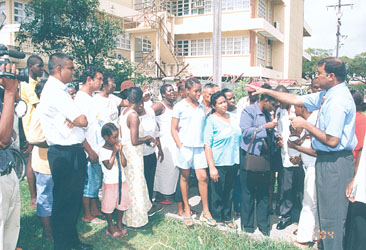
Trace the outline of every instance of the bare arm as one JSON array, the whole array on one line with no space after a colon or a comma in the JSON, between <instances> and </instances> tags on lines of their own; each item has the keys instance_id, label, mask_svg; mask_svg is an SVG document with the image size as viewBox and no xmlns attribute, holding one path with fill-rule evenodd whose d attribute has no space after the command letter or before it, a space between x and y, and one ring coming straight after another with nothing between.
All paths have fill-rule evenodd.
<instances>
[{"instance_id":1,"label":"bare arm","mask_svg":"<svg viewBox=\"0 0 366 250\"><path fill-rule=\"evenodd\" d=\"M127 122L127 126L128 126L130 130L131 142L133 146L141 145L142 144L150 140L151 141L155 143L156 142L154 138L150 136L146 136L141 138L139 136L139 125L140 123L138 114L136 112L132 112L132 113L128 115Z\"/></svg>"},{"instance_id":2,"label":"bare arm","mask_svg":"<svg viewBox=\"0 0 366 250\"><path fill-rule=\"evenodd\" d=\"M299 151L304 153L315 157L317 156L316 151L312 148L307 148L296 144L290 141L288 141L288 144L289 148L293 148Z\"/></svg>"},{"instance_id":3,"label":"bare arm","mask_svg":"<svg viewBox=\"0 0 366 250\"><path fill-rule=\"evenodd\" d=\"M0 119L0 148L4 148L8 146L12 134L14 117L14 106L16 91L18 84L18 80L12 79L2 78L0 81L0 85L4 87L5 92L4 93L4 103L2 113ZM6 71L10 73L10 65L7 65ZM1 71L5 71L5 66L1 64ZM11 73L15 73L15 66L13 65Z\"/></svg>"},{"instance_id":4,"label":"bare arm","mask_svg":"<svg viewBox=\"0 0 366 250\"><path fill-rule=\"evenodd\" d=\"M79 116L73 121L73 125L79 127L86 127L88 126L88 122L86 117L85 115L81 115Z\"/></svg>"},{"instance_id":5,"label":"bare arm","mask_svg":"<svg viewBox=\"0 0 366 250\"><path fill-rule=\"evenodd\" d=\"M295 128L302 128L307 130L311 135L324 144L330 147L335 147L339 144L340 140L341 139L327 134L323 131L319 129L305 120L301 117L298 116L294 118L290 118L291 121L292 119L292 123Z\"/></svg>"},{"instance_id":6,"label":"bare arm","mask_svg":"<svg viewBox=\"0 0 366 250\"><path fill-rule=\"evenodd\" d=\"M113 166L116 159L116 157L117 149L116 151L114 147L113 150L113 151L110 159L108 160L103 161L103 165L109 170L111 170Z\"/></svg>"},{"instance_id":7,"label":"bare arm","mask_svg":"<svg viewBox=\"0 0 366 250\"><path fill-rule=\"evenodd\" d=\"M164 154L162 150L160 139L158 136L156 139L157 143L158 153L158 159L160 159L160 162L163 162L164 158Z\"/></svg>"},{"instance_id":8,"label":"bare arm","mask_svg":"<svg viewBox=\"0 0 366 250\"><path fill-rule=\"evenodd\" d=\"M178 131L177 132L178 124L178 120L179 122L178 118L172 117L171 128L171 132L173 139L176 144L176 146L180 149L182 146L182 144L179 138Z\"/></svg>"},{"instance_id":9,"label":"bare arm","mask_svg":"<svg viewBox=\"0 0 366 250\"><path fill-rule=\"evenodd\" d=\"M160 102L157 102L153 104L151 108L154 110L156 116L160 116L162 113L163 115L163 113L165 109L164 105Z\"/></svg>"},{"instance_id":10,"label":"bare arm","mask_svg":"<svg viewBox=\"0 0 366 250\"><path fill-rule=\"evenodd\" d=\"M209 165L210 177L214 182L217 182L219 177L219 175L216 167L215 166L215 165L212 152L212 148L210 146L206 145L204 145L204 149L208 165Z\"/></svg>"},{"instance_id":11,"label":"bare arm","mask_svg":"<svg viewBox=\"0 0 366 250\"><path fill-rule=\"evenodd\" d=\"M257 86L249 85L252 88L256 90L257 91L253 93L256 95L261 94L265 94L269 95L273 97L281 102L293 105L302 106L304 105L302 100L300 96L294 94L281 92L267 89L258 87Z\"/></svg>"},{"instance_id":12,"label":"bare arm","mask_svg":"<svg viewBox=\"0 0 366 250\"><path fill-rule=\"evenodd\" d=\"M95 152L87 141L87 140L84 141L84 145L85 151L86 151L91 162L94 163L98 162L98 154Z\"/></svg>"},{"instance_id":13,"label":"bare arm","mask_svg":"<svg viewBox=\"0 0 366 250\"><path fill-rule=\"evenodd\" d=\"M362 148L359 152L355 162L354 175L354 176L346 188L345 192L346 196L350 202L355 202L355 198L353 197L351 197L353 190L354 183L355 177L356 176L359 164L362 152Z\"/></svg>"}]
</instances>

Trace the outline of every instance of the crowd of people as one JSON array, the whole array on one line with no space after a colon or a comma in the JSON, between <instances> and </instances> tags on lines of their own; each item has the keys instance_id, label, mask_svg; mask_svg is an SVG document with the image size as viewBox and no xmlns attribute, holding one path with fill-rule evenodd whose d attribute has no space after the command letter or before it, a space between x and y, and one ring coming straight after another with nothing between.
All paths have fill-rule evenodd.
<instances>
[{"instance_id":1,"label":"crowd of people","mask_svg":"<svg viewBox=\"0 0 366 250\"><path fill-rule=\"evenodd\" d=\"M235 230L234 216L240 216L241 229L249 234L255 232L255 221L261 234L269 236L271 231L270 216L273 211L273 191L277 178L279 221L275 228L282 230L296 221L294 207L299 201L302 205L298 226L296 243L301 246L312 246L317 242L320 249L366 249L362 236L366 225L366 154L363 150L366 124L364 97L359 91L350 92L345 83L346 71L345 64L337 58L326 58L319 62L318 71L310 87L311 94L300 96L289 93L285 86L280 85L273 89L270 85L252 81L246 88L248 95L236 104L234 92L210 83L203 86L199 80L193 77L174 84L163 84L160 89L161 100L151 101L151 94L145 87L141 89L130 80L122 82L119 96L114 94L116 87L113 76L93 66L88 66L80 76L80 90L71 84L75 71L72 57L63 53L56 53L50 56L48 63L49 78L40 81L44 68L43 60L37 56L30 56L27 63L30 76L29 83L21 83L21 97L28 105L27 115L21 118L30 153L27 169L27 176L31 197L31 207L35 207L42 224L45 237L54 242L54 249L94 249L91 245L80 242L76 226L81 208L83 208L82 220L87 223L107 225L106 234L116 239L128 236L128 228L141 228L149 222L149 218L174 201L177 205L177 213L188 227L194 225L193 212L189 203L189 190L193 178L197 183L203 209L198 220L210 226L220 225ZM13 160L8 147L11 141L17 80L1 78L0 83L5 92L1 102L0 137L0 187L1 210L0 215L0 249L15 249L20 225L20 201L18 181L12 168ZM1 71L16 72L2 65Z\"/></svg>"}]
</instances>

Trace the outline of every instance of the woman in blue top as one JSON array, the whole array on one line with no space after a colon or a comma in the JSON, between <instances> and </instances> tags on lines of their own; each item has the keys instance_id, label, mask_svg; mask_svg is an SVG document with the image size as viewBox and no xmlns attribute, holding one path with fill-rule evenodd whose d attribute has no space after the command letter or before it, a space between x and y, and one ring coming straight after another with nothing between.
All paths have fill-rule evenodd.
<instances>
[{"instance_id":1,"label":"woman in blue top","mask_svg":"<svg viewBox=\"0 0 366 250\"><path fill-rule=\"evenodd\" d=\"M232 195L238 169L239 159L239 146L241 131L236 119L227 112L227 101L223 92L218 92L212 95L210 105L212 109L212 115L209 116L206 121L204 133L204 148L206 157L209 167L211 181L210 182L210 210L213 217L218 223L224 223L228 226L234 228L235 226L232 221L231 211L232 207Z\"/></svg>"}]
</instances>

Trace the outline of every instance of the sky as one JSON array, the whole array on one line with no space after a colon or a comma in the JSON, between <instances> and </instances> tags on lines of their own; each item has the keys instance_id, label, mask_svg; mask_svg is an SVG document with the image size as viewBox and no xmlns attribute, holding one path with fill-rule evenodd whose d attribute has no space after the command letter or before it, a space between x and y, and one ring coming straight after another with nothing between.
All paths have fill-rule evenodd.
<instances>
[{"instance_id":1,"label":"sky","mask_svg":"<svg viewBox=\"0 0 366 250\"><path fill-rule=\"evenodd\" d=\"M334 5L338 4L338 0L305 0L305 8L304 12L305 20L310 26L312 30L312 37L304 37L304 49L309 48L333 49L335 56L336 40L337 16L336 18L337 9L331 8L326 8L327 5ZM341 46L339 52L339 56L347 56L352 58L356 55L366 51L366 0L342 0L342 4L346 4L350 3L354 4L353 8L349 7L342 7L343 14L341 18L341 35L346 35L347 39L341 39L341 41L344 45Z\"/></svg>"}]
</instances>

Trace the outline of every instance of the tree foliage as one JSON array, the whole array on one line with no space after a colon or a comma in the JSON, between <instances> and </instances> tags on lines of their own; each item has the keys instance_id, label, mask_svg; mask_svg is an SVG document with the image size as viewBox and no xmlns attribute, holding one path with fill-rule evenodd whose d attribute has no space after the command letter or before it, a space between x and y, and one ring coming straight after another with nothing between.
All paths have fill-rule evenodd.
<instances>
[{"instance_id":1,"label":"tree foliage","mask_svg":"<svg viewBox=\"0 0 366 250\"><path fill-rule=\"evenodd\" d=\"M365 84L366 82L366 52L363 52L363 53L356 55L354 58L342 57L342 60L346 63L349 80L354 81L359 81Z\"/></svg>"},{"instance_id":2,"label":"tree foliage","mask_svg":"<svg viewBox=\"0 0 366 250\"><path fill-rule=\"evenodd\" d=\"M236 102L237 102L242 98L246 96L248 96L248 91L245 89L247 85L248 85L251 80L250 78L245 78L240 80L237 86L235 86L233 90L235 97Z\"/></svg>"},{"instance_id":3,"label":"tree foliage","mask_svg":"<svg viewBox=\"0 0 366 250\"><path fill-rule=\"evenodd\" d=\"M17 40L22 44L30 42L36 53L49 55L55 52L64 52L72 55L79 74L87 65L95 65L114 74L117 83L136 77L138 81L143 81L147 78L135 72L135 68L128 60L119 60L115 59L111 56L116 44L115 38L119 35L123 33L120 22L99 9L99 0L31 0L28 4L26 10L27 22L23 22L17 35Z\"/></svg>"},{"instance_id":4,"label":"tree foliage","mask_svg":"<svg viewBox=\"0 0 366 250\"><path fill-rule=\"evenodd\" d=\"M311 57L311 61L304 61L303 64L302 70L303 78L306 78L306 76L313 78L314 77L317 70L318 61L324 58L329 57L332 55L332 50L321 49L317 48L309 48L305 50Z\"/></svg>"},{"instance_id":5,"label":"tree foliage","mask_svg":"<svg viewBox=\"0 0 366 250\"><path fill-rule=\"evenodd\" d=\"M21 43L30 41L35 49L42 53L51 54L57 51L62 51L71 54L78 63L85 66L93 64L93 65L100 64L104 57L108 56L108 53L115 48L116 43L114 38L123 32L118 21L114 20L103 12L98 10L99 4L99 0L31 0L27 6L26 12L29 22L22 23L17 38Z\"/></svg>"}]
</instances>

